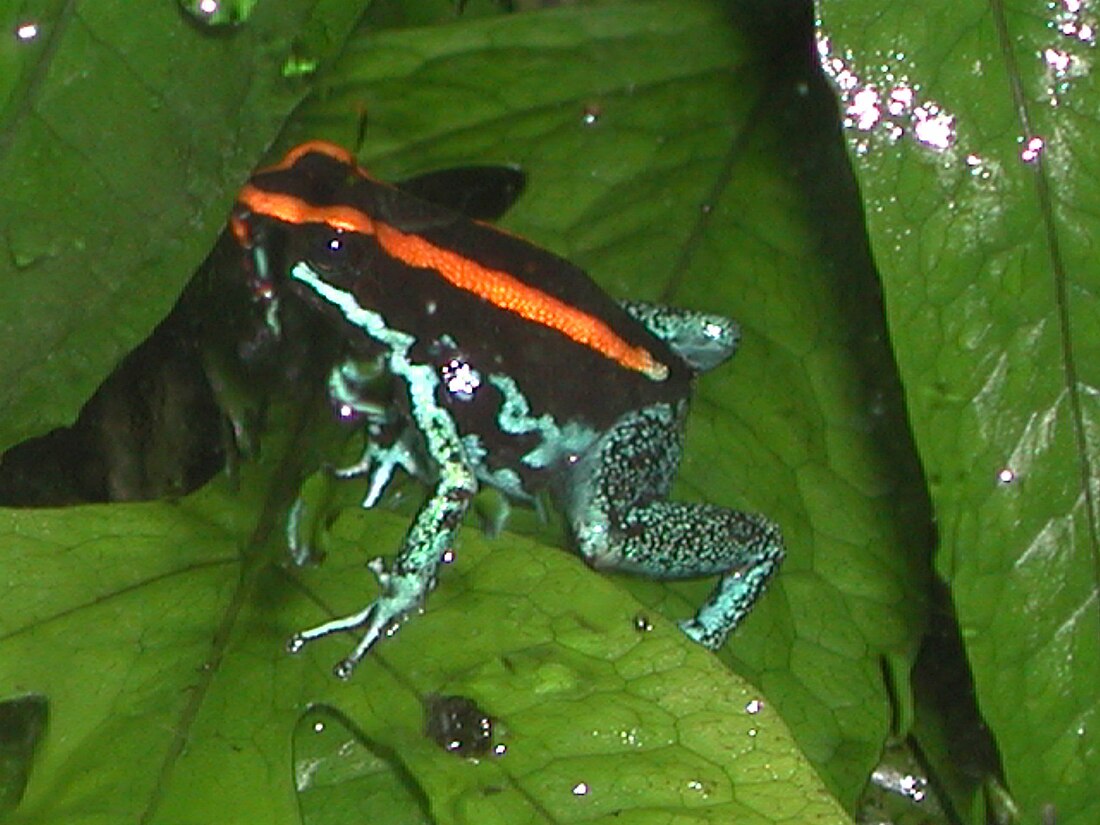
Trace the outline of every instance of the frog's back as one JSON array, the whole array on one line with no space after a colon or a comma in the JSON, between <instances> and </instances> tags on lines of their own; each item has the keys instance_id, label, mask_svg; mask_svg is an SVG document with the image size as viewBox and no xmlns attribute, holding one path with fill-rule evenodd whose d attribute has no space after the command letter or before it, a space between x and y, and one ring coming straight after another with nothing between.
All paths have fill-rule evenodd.
<instances>
[{"instance_id":1,"label":"frog's back","mask_svg":"<svg viewBox=\"0 0 1100 825\"><path fill-rule=\"evenodd\" d=\"M430 365L439 377L436 393L472 449L494 467L521 467L523 488L537 487L558 461L576 452L627 414L659 403L676 403L687 397L693 372L679 356L595 284L583 270L527 241L433 203L423 201L357 172L341 173L340 161L324 154L305 154L292 166L269 173L273 190L292 191L296 199L308 204L318 233L295 232L285 253L289 260L310 260L355 297L356 304L379 313L388 328L403 333L412 342L407 355L415 363ZM337 309L321 300L318 307L342 320ZM342 228L336 248L324 239ZM336 250L329 261L324 260L326 247Z\"/></svg>"},{"instance_id":2,"label":"frog's back","mask_svg":"<svg viewBox=\"0 0 1100 825\"><path fill-rule=\"evenodd\" d=\"M462 277L485 284L502 274L530 291L530 295L488 295L495 287L479 290L457 285L433 267L415 267L383 251L378 260L377 291L364 296L400 327L416 331L420 350L431 349L439 341L453 341L472 366L484 374L500 374L517 382L535 414L549 413L557 419L580 418L597 429L605 429L626 411L658 402L680 400L688 393L692 372L685 363L575 265L516 236L468 218L443 207L413 199L382 184L368 181L355 184L360 197L369 198L377 219L442 251L465 267ZM600 330L572 329L567 315L579 315L598 323ZM627 362L621 351L648 353L652 368ZM401 289L387 289L386 284L401 284ZM608 346L601 336L617 339Z\"/></svg>"}]
</instances>

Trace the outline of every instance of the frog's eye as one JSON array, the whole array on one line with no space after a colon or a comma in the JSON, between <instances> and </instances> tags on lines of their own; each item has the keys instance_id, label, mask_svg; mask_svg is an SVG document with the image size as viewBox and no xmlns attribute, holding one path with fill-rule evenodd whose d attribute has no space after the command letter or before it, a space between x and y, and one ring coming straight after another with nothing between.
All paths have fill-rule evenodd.
<instances>
[{"instance_id":1,"label":"frog's eye","mask_svg":"<svg viewBox=\"0 0 1100 825\"><path fill-rule=\"evenodd\" d=\"M350 253L345 231L327 226L319 227L312 235L307 252L307 256L310 262L320 269L329 270L339 269L348 265Z\"/></svg>"},{"instance_id":2,"label":"frog's eye","mask_svg":"<svg viewBox=\"0 0 1100 825\"><path fill-rule=\"evenodd\" d=\"M320 244L322 248L322 254L326 255L334 259L344 258L345 242L343 238L344 232L340 229L334 229L325 233L320 240Z\"/></svg>"}]
</instances>

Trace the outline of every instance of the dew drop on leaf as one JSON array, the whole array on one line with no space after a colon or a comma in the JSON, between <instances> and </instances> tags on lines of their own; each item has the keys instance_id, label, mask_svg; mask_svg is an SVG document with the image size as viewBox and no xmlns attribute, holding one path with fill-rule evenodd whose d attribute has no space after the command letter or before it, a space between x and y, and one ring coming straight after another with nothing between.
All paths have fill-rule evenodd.
<instances>
[{"instance_id":1,"label":"dew drop on leaf","mask_svg":"<svg viewBox=\"0 0 1100 825\"><path fill-rule=\"evenodd\" d=\"M425 699L426 735L446 750L459 756L474 757L487 754L491 750L493 733L493 720L475 701L463 696L446 696L430 695Z\"/></svg>"},{"instance_id":2,"label":"dew drop on leaf","mask_svg":"<svg viewBox=\"0 0 1100 825\"><path fill-rule=\"evenodd\" d=\"M19 24L14 31L15 36L18 41L26 43L34 40L38 37L40 30L37 23L28 21Z\"/></svg>"}]
</instances>

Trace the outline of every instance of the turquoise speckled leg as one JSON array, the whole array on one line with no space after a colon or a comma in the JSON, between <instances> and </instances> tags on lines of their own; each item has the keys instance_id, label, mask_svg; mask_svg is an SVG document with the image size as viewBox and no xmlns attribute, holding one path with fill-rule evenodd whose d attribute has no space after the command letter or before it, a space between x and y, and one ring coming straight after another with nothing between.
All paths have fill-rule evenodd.
<instances>
[{"instance_id":1,"label":"turquoise speckled leg","mask_svg":"<svg viewBox=\"0 0 1100 825\"><path fill-rule=\"evenodd\" d=\"M287 645L292 652L297 652L308 642L340 631L361 629L362 633L356 649L336 666L335 673L339 678L347 678L373 645L411 611L420 606L435 585L437 570L444 553L449 548L478 485L466 462L461 442L454 431L453 424L439 409L425 406L427 412L417 417L433 444L440 466L438 479L432 496L421 508L390 570L386 572L382 559L374 559L368 566L377 578L381 592L376 600L361 611L295 634Z\"/></svg>"},{"instance_id":2,"label":"turquoise speckled leg","mask_svg":"<svg viewBox=\"0 0 1100 825\"><path fill-rule=\"evenodd\" d=\"M361 629L360 641L354 651L336 666L336 676L346 679L371 647L406 615L419 607L436 584L436 574L444 553L448 550L478 485L453 418L436 400L439 378L434 367L412 361L408 354L416 339L407 333L389 328L381 316L360 306L351 294L332 286L304 263L294 266L291 275L342 310L346 318L361 326L364 332L388 348L387 365L389 372L402 383L408 393L413 425L424 441L426 450L438 469L433 494L421 508L388 572L379 558L368 565L379 581L379 598L360 611L293 635L287 646L294 653L310 641L344 630Z\"/></svg>"},{"instance_id":3,"label":"turquoise speckled leg","mask_svg":"<svg viewBox=\"0 0 1100 825\"><path fill-rule=\"evenodd\" d=\"M574 469L559 495L583 557L595 566L640 574L659 579L678 579L723 574L715 589L694 618L680 622L685 634L712 650L719 648L752 607L779 566L784 554L779 528L763 516L731 510L713 505L666 501L681 455L683 421L687 404L676 407L659 405L625 416Z\"/></svg>"}]
</instances>

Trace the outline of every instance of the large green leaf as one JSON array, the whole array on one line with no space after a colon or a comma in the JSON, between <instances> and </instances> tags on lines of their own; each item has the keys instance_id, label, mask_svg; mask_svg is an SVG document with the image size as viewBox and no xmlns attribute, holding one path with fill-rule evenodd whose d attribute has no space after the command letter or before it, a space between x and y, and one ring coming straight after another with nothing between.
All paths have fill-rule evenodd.
<instances>
[{"instance_id":1,"label":"large green leaf","mask_svg":"<svg viewBox=\"0 0 1100 825\"><path fill-rule=\"evenodd\" d=\"M169 310L193 269L202 261L223 222L232 192L308 87L284 76L283 67L304 35L318 61L332 54L359 13L353 4L312 0L261 4L246 26L219 31L192 24L172 2L152 3L138 11L128 0L98 0L86 3L6 4L0 12L0 175L6 184L0 189L0 351L0 451L27 437L71 422L92 391Z\"/></svg>"},{"instance_id":2,"label":"large green leaf","mask_svg":"<svg viewBox=\"0 0 1100 825\"><path fill-rule=\"evenodd\" d=\"M404 791L392 814L446 822L611 819L622 809L633 821L832 821L839 816L771 713L778 709L829 789L851 808L891 731L892 709L882 661L901 677L920 634L925 584L923 500L898 408L876 295L829 109L822 110L809 63L788 62L801 45L753 34L716 3L619 3L360 35L319 81L321 92L288 123L285 144L309 135L355 144L364 109L368 127L360 156L385 178L457 163L518 162L528 174L528 190L506 225L583 264L615 295L664 300L734 315L745 327L743 352L700 384L678 495L767 512L784 528L790 554L776 584L720 658L698 651L648 608L655 632L639 636L631 623L643 604L683 616L701 601L710 583L678 587L596 575L554 547L545 532L485 542L468 530L427 611L381 647L346 686L330 679L327 666L346 650L347 639L330 640L296 660L280 653L284 636L332 611L356 608L370 593L357 546L394 549L408 518L381 513L347 515L335 528L334 551L322 570L289 573L264 561L278 553L279 506L296 473L264 464L250 470L240 497L220 483L181 503L6 514L13 572L0 580L0 696L32 691L49 697L52 721L23 805L25 821L226 821L286 821L296 810L290 771L296 759L303 806L317 792L360 818L359 778L383 775ZM473 766L455 759L422 735L419 701L428 692L469 694L501 721L509 755ZM320 712L356 752L335 780L309 784L309 730ZM202 195L214 204L232 189L209 183ZM48 404L52 385L41 384L33 397ZM728 667L750 678L760 690L746 688Z\"/></svg>"},{"instance_id":3,"label":"large green leaf","mask_svg":"<svg viewBox=\"0 0 1100 825\"><path fill-rule=\"evenodd\" d=\"M981 710L997 741L1008 786L1024 822L1056 816L1059 825L1100 822L1100 737L1100 485L1100 269L1096 264L1100 186L1096 178L1100 94L1092 71L1097 19L1082 3L1058 2L1026 8L994 3L891 4L822 0L820 38L822 62L839 90L886 300L889 324L919 451L930 485L941 538L936 567L949 586L973 672Z\"/></svg>"},{"instance_id":4,"label":"large green leaf","mask_svg":"<svg viewBox=\"0 0 1100 825\"><path fill-rule=\"evenodd\" d=\"M303 583L262 561L267 522L248 537L259 495L233 496L220 483L184 502L5 513L2 528L9 577L0 636L0 682L8 692L32 691L49 697L51 728L16 822L294 822L298 811L294 778L306 796L319 785L315 770L292 764L291 742L299 717L333 705L358 728L343 741L378 754L404 794L367 803L348 779L327 800L352 821L405 821L418 795L430 800L432 822L610 821L627 811L633 822L661 822L674 813L698 822L845 822L844 815L819 784L769 703L666 622L641 635L632 627L633 599L568 555L514 536L491 547L472 535L429 611L374 654L348 685L334 679L328 667L348 642L340 638L296 658L285 655L281 643L293 629L317 620L331 605L349 606L364 598L366 576L354 551L368 517L351 517L336 527L340 558ZM422 699L437 692L472 695L495 716L507 754L476 763L456 758L424 735ZM371 538L393 546L403 532L403 516L369 516ZM261 472L244 477L253 492L266 489Z\"/></svg>"}]
</instances>

